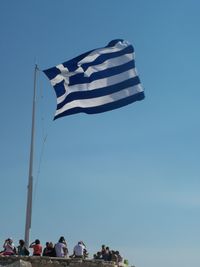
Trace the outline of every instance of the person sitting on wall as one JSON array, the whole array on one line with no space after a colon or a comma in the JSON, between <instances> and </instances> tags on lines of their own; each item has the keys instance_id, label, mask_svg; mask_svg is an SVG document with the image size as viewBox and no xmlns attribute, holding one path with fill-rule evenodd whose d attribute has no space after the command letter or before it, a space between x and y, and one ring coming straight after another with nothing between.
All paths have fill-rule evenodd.
<instances>
[{"instance_id":1,"label":"person sitting on wall","mask_svg":"<svg viewBox=\"0 0 200 267\"><path fill-rule=\"evenodd\" d=\"M52 242L46 242L46 246L43 251L43 255L42 253L43 256L54 257L56 256L55 249Z\"/></svg>"},{"instance_id":2,"label":"person sitting on wall","mask_svg":"<svg viewBox=\"0 0 200 267\"><path fill-rule=\"evenodd\" d=\"M104 256L106 253L106 247L107 246L103 245L102 244L101 253L102 258L104 258Z\"/></svg>"},{"instance_id":3,"label":"person sitting on wall","mask_svg":"<svg viewBox=\"0 0 200 267\"><path fill-rule=\"evenodd\" d=\"M112 255L109 247L106 247L105 253L102 255L102 259L105 261L111 261L111 255Z\"/></svg>"},{"instance_id":4,"label":"person sitting on wall","mask_svg":"<svg viewBox=\"0 0 200 267\"><path fill-rule=\"evenodd\" d=\"M106 261L111 261L112 252L110 250L108 246L107 248L104 244L103 246L102 244L101 251L97 252L94 256L94 259L100 259Z\"/></svg>"},{"instance_id":5,"label":"person sitting on wall","mask_svg":"<svg viewBox=\"0 0 200 267\"><path fill-rule=\"evenodd\" d=\"M86 258L88 255L85 244L81 241L79 241L77 245L74 247L73 254L71 257L80 258Z\"/></svg>"},{"instance_id":6,"label":"person sitting on wall","mask_svg":"<svg viewBox=\"0 0 200 267\"><path fill-rule=\"evenodd\" d=\"M100 251L97 252L97 253L93 255L93 258L96 260L102 260L102 255Z\"/></svg>"},{"instance_id":7,"label":"person sitting on wall","mask_svg":"<svg viewBox=\"0 0 200 267\"><path fill-rule=\"evenodd\" d=\"M119 264L123 263L123 258L120 254L119 251L115 251L115 253L117 257L117 262L118 264L121 263Z\"/></svg>"},{"instance_id":8,"label":"person sitting on wall","mask_svg":"<svg viewBox=\"0 0 200 267\"><path fill-rule=\"evenodd\" d=\"M89 254L86 248L86 245L82 242L84 241L81 241L84 246L85 246L84 251L84 259L88 258Z\"/></svg>"},{"instance_id":9,"label":"person sitting on wall","mask_svg":"<svg viewBox=\"0 0 200 267\"><path fill-rule=\"evenodd\" d=\"M62 236L61 236L58 242L58 243L55 244L55 247L56 257L67 257L68 252L67 245L67 244L64 237Z\"/></svg>"},{"instance_id":10,"label":"person sitting on wall","mask_svg":"<svg viewBox=\"0 0 200 267\"><path fill-rule=\"evenodd\" d=\"M7 238L9 239L6 239L3 246L4 250L2 253L2 255L8 256L12 255L16 255L16 249L14 245L13 240L11 238Z\"/></svg>"},{"instance_id":11,"label":"person sitting on wall","mask_svg":"<svg viewBox=\"0 0 200 267\"><path fill-rule=\"evenodd\" d=\"M118 262L118 258L115 251L113 249L111 252L111 261L117 263Z\"/></svg>"},{"instance_id":12,"label":"person sitting on wall","mask_svg":"<svg viewBox=\"0 0 200 267\"><path fill-rule=\"evenodd\" d=\"M29 248L32 248L33 250L33 256L41 256L42 252L42 247L40 243L40 241L41 240L37 239L35 241L30 244Z\"/></svg>"},{"instance_id":13,"label":"person sitting on wall","mask_svg":"<svg viewBox=\"0 0 200 267\"><path fill-rule=\"evenodd\" d=\"M17 246L17 254L20 256L28 256L29 255L29 251L28 250L25 246L25 241L21 239L20 241L19 239L19 246Z\"/></svg>"}]
</instances>

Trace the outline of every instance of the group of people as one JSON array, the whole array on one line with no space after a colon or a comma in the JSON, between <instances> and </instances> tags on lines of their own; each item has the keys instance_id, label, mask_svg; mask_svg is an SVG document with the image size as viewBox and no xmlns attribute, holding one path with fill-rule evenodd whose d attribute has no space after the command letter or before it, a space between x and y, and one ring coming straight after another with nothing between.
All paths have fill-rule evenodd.
<instances>
[{"instance_id":1,"label":"group of people","mask_svg":"<svg viewBox=\"0 0 200 267\"><path fill-rule=\"evenodd\" d=\"M0 251L0 255L6 256L15 255L21 255L26 256L24 255L29 255L29 251L28 250L25 246L25 244L24 240L19 240L19 244L16 248L15 246L12 239L10 238L9 238L5 240L3 246L3 251Z\"/></svg>"},{"instance_id":2,"label":"group of people","mask_svg":"<svg viewBox=\"0 0 200 267\"><path fill-rule=\"evenodd\" d=\"M102 251L98 251L95 255L94 253L94 259L108 261L112 261L118 263L118 264L123 262L123 259L119 252L119 251L110 250L110 248L108 246L104 245L102 245L101 250Z\"/></svg>"},{"instance_id":3,"label":"group of people","mask_svg":"<svg viewBox=\"0 0 200 267\"><path fill-rule=\"evenodd\" d=\"M32 255L35 256L61 257L64 258L80 258L84 259L88 257L88 253L86 247L86 245L82 242L84 241L79 241L75 246L73 250L73 254L69 256L69 252L65 238L61 236L58 241L55 245L51 242L46 242L46 245L43 250L43 248L41 244L39 239L36 239L35 241L30 244L29 248L27 248L26 248L24 240L19 240L19 244L16 248L13 242L12 238L10 238L6 239L3 245L4 250L0 252L0 255L7 256L16 255L23 256L27 256L31 255L29 249L32 249ZM109 246L102 245L101 250L96 253L93 258L97 260L112 261L117 263L118 264L123 262L123 259L119 252L119 251L110 250Z\"/></svg>"},{"instance_id":4,"label":"group of people","mask_svg":"<svg viewBox=\"0 0 200 267\"><path fill-rule=\"evenodd\" d=\"M19 240L19 244L16 248L13 242L12 238L10 238L6 239L3 245L3 251L0 252L0 256L9 256L14 255L25 256L29 256L30 254L29 248L33 250L32 256L37 256L59 257L81 258L86 258L88 257L88 253L85 245L83 241L79 241L77 245L74 247L72 255L69 255L69 250L68 252L67 244L65 238L61 236L58 241L55 245L51 242L46 242L46 245L43 250L43 248L41 244L39 239L37 239L33 242L30 245L28 249L25 245L25 244L24 240Z\"/></svg>"}]
</instances>

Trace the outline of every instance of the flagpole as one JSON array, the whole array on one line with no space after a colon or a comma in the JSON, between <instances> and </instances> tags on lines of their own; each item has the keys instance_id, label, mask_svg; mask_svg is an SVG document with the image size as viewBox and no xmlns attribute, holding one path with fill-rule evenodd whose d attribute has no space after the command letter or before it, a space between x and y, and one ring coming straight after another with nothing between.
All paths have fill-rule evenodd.
<instances>
[{"instance_id":1,"label":"flagpole","mask_svg":"<svg viewBox=\"0 0 200 267\"><path fill-rule=\"evenodd\" d=\"M34 144L35 124L35 114L36 94L36 85L37 73L38 67L36 63L34 71L34 86L33 95L32 114L32 119L31 138L30 152L29 167L29 173L27 191L27 198L26 215L25 234L25 246L28 247L29 245L29 238L31 226L32 210L32 204L33 184L33 160L34 148Z\"/></svg>"}]
</instances>

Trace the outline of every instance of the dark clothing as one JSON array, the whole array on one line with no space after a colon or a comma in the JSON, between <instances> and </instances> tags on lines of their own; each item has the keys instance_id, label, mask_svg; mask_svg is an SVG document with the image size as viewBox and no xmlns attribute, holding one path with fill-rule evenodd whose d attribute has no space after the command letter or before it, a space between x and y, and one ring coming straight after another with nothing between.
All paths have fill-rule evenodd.
<instances>
[{"instance_id":1,"label":"dark clothing","mask_svg":"<svg viewBox=\"0 0 200 267\"><path fill-rule=\"evenodd\" d=\"M23 256L28 256L29 254L29 253L28 249L24 246L19 246L17 247L18 253L18 255Z\"/></svg>"},{"instance_id":2,"label":"dark clothing","mask_svg":"<svg viewBox=\"0 0 200 267\"><path fill-rule=\"evenodd\" d=\"M46 248L48 247L44 248L43 252L43 256L54 257L56 256L56 253L54 248Z\"/></svg>"}]
</instances>

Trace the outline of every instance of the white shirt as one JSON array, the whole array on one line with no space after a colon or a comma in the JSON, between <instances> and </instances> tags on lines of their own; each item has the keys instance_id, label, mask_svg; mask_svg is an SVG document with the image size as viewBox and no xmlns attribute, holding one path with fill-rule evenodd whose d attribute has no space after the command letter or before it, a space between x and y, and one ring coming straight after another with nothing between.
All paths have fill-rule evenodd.
<instances>
[{"instance_id":1,"label":"white shirt","mask_svg":"<svg viewBox=\"0 0 200 267\"><path fill-rule=\"evenodd\" d=\"M84 252L85 246L81 244L77 244L74 248L74 254L77 256L83 256L84 254Z\"/></svg>"},{"instance_id":2,"label":"white shirt","mask_svg":"<svg viewBox=\"0 0 200 267\"><path fill-rule=\"evenodd\" d=\"M63 243L58 242L58 244L57 242L55 246L56 256L59 257L64 257L65 255L64 250L68 249L67 248L65 244Z\"/></svg>"}]
</instances>

